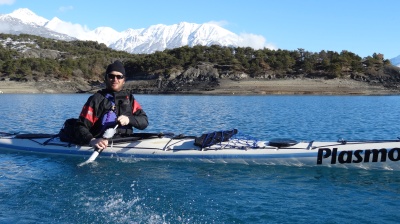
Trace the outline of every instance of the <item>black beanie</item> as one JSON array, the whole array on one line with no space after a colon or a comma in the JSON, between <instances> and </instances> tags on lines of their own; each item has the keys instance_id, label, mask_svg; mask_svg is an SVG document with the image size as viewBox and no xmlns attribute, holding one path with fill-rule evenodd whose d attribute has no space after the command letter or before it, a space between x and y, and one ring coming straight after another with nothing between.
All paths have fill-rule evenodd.
<instances>
[{"instance_id":1,"label":"black beanie","mask_svg":"<svg viewBox=\"0 0 400 224\"><path fill-rule=\"evenodd\" d=\"M113 71L116 71L122 73L123 76L125 76L125 69L121 61L117 60L115 62L109 65L108 66L106 70L106 75Z\"/></svg>"}]
</instances>

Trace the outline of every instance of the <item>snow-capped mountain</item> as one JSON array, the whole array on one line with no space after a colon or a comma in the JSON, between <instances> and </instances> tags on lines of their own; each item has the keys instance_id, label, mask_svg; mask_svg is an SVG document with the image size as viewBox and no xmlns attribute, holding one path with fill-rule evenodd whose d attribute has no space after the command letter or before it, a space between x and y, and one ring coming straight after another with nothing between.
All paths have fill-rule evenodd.
<instances>
[{"instance_id":1,"label":"snow-capped mountain","mask_svg":"<svg viewBox=\"0 0 400 224\"><path fill-rule=\"evenodd\" d=\"M28 9L22 8L15 11L9 14L0 15L0 33L17 34L24 33L41 36L48 38L67 40L71 40L75 39L82 40L90 40L105 44L109 47L118 50L126 51L130 53L151 53L167 49L171 49L187 45L190 46L200 45L209 46L214 44L224 46L238 46L258 48L266 47L265 40L262 36L254 35L244 35L240 36L217 25L209 23L202 24L198 24L183 22L169 26L161 24L151 26L147 28L137 29L129 29L119 32L109 27L99 27L94 30L90 30L78 24L73 24L60 20L55 16L51 21L37 15Z\"/></svg>"},{"instance_id":2,"label":"snow-capped mountain","mask_svg":"<svg viewBox=\"0 0 400 224\"><path fill-rule=\"evenodd\" d=\"M186 45L191 46L200 45L209 46L213 44L224 46L238 46L236 41L240 38L235 34L216 25L210 24L197 24L182 22L181 23L169 26L160 24L151 26L148 28L140 30L130 30L121 34L121 38L109 45L111 48L116 49L123 50L134 53L146 53L165 50L163 49L172 49Z\"/></svg>"},{"instance_id":3,"label":"snow-capped mountain","mask_svg":"<svg viewBox=\"0 0 400 224\"><path fill-rule=\"evenodd\" d=\"M59 39L64 40L74 40L75 38L61 33L55 32L46 28L44 26L48 20L42 17L40 17L35 14L28 9L20 9L8 14L4 15L0 15L0 32L3 33L18 35L19 34L28 34L40 36L47 38Z\"/></svg>"},{"instance_id":4,"label":"snow-capped mountain","mask_svg":"<svg viewBox=\"0 0 400 224\"><path fill-rule=\"evenodd\" d=\"M28 9L24 8L17 10L5 16L7 16L13 18L19 19L23 21L24 23L34 25L41 26L45 25L45 24L48 20L42 17L38 16L34 13Z\"/></svg>"}]
</instances>

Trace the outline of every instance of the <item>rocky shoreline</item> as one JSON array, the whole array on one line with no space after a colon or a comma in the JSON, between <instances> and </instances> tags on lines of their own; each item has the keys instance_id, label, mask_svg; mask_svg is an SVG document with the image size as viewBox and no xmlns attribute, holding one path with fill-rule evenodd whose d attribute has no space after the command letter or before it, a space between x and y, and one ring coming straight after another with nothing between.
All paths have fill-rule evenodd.
<instances>
[{"instance_id":1,"label":"rocky shoreline","mask_svg":"<svg viewBox=\"0 0 400 224\"><path fill-rule=\"evenodd\" d=\"M189 90L169 91L158 91L157 86L153 83L144 80L136 81L127 81L126 86L127 89L133 89L133 92L138 94L192 94L215 95L396 95L400 94L400 90L386 88L380 85L372 85L365 82L356 81L351 79L290 79L268 80L245 79L237 81L221 79L218 86L210 88L193 88ZM92 93L104 87L101 83L92 83L92 84L73 81L52 81L30 82L0 81L0 93L25 94L34 94L43 93L47 94L68 93Z\"/></svg>"}]
</instances>

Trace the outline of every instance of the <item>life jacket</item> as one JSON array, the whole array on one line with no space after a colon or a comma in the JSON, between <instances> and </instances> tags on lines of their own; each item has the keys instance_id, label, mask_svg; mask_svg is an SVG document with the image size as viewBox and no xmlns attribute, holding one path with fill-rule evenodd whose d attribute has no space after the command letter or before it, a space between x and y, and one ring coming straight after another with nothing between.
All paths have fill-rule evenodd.
<instances>
[{"instance_id":1,"label":"life jacket","mask_svg":"<svg viewBox=\"0 0 400 224\"><path fill-rule=\"evenodd\" d=\"M102 120L102 134L106 129L110 128L114 128L116 126L117 122L117 116L116 112L114 96L112 94L108 93L105 96L106 99L108 99L112 106L103 116L101 120Z\"/></svg>"},{"instance_id":2,"label":"life jacket","mask_svg":"<svg viewBox=\"0 0 400 224\"><path fill-rule=\"evenodd\" d=\"M132 108L131 99L133 99L133 96L129 95L125 92L117 92L112 94L110 93L105 94L104 98L108 99L111 104L111 106L109 110L103 115L102 120L102 134L106 129L110 128L114 128L117 124L117 119L120 115L131 116L132 114ZM128 124L128 125L123 126L119 126L117 129L117 134L131 134L132 132L132 126Z\"/></svg>"}]
</instances>

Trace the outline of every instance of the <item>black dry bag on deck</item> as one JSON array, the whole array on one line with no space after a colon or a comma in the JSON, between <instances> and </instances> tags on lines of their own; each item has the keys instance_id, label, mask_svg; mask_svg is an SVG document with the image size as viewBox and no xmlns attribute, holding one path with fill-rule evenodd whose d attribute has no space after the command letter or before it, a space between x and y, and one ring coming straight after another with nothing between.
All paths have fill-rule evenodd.
<instances>
[{"instance_id":1,"label":"black dry bag on deck","mask_svg":"<svg viewBox=\"0 0 400 224\"><path fill-rule=\"evenodd\" d=\"M205 134L203 134L199 137L197 137L196 136L194 145L202 147L207 147L216 144L226 141L227 141L234 135L238 133L238 130L236 129L232 129L234 130L222 131L218 131Z\"/></svg>"},{"instance_id":2,"label":"black dry bag on deck","mask_svg":"<svg viewBox=\"0 0 400 224\"><path fill-rule=\"evenodd\" d=\"M78 119L74 118L70 118L65 121L64 124L59 133L59 137L61 141L71 143L78 144L78 143L75 139L75 126L77 122Z\"/></svg>"}]
</instances>

